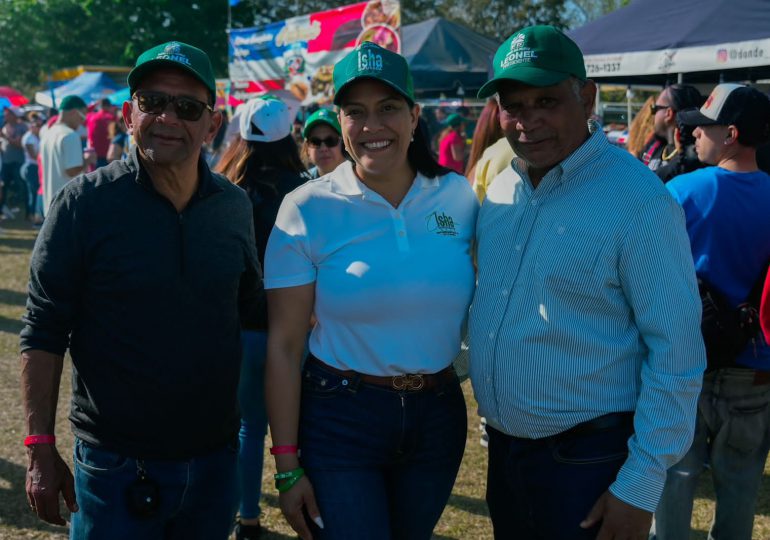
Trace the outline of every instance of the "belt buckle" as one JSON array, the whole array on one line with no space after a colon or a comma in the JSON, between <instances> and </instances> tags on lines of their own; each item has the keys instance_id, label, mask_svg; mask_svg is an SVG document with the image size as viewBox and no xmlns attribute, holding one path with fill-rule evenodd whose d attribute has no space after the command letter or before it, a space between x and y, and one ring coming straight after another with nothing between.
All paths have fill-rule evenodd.
<instances>
[{"instance_id":1,"label":"belt buckle","mask_svg":"<svg viewBox=\"0 0 770 540\"><path fill-rule=\"evenodd\" d=\"M393 389L401 391L405 390L410 391L414 391L421 390L424 386L425 382L422 374L403 374L392 377L391 384Z\"/></svg>"}]
</instances>

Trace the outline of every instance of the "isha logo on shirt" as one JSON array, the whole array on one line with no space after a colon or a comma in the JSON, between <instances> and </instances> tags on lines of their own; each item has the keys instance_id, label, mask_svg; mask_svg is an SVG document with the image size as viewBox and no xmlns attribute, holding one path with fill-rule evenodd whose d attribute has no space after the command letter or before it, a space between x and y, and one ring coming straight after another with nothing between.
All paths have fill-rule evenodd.
<instances>
[{"instance_id":1,"label":"isha logo on shirt","mask_svg":"<svg viewBox=\"0 0 770 540\"><path fill-rule=\"evenodd\" d=\"M452 217L446 215L445 213L434 212L426 217L427 230L430 232L434 232L439 235L448 236L457 236L457 231Z\"/></svg>"}]
</instances>

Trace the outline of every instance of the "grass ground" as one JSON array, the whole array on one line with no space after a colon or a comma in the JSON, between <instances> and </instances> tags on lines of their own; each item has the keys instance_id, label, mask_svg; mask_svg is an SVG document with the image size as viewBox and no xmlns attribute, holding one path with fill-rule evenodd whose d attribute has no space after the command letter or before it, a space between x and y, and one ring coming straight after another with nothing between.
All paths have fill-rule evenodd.
<instances>
[{"instance_id":1,"label":"grass ground","mask_svg":"<svg viewBox=\"0 0 770 540\"><path fill-rule=\"evenodd\" d=\"M37 520L27 508L24 492L26 457L21 441L24 434L19 395L18 366L18 335L21 328L20 317L24 308L28 263L36 232L19 219L14 222L0 222L0 347L0 540L32 539L61 540L67 538L66 529L47 525ZM465 457L450 501L435 531L435 539L466 539L485 540L493 538L484 500L486 452L479 444L478 419L475 414L475 405L469 385L466 381L465 388L469 414L469 429ZM277 510L277 496L272 486L272 459L266 459L264 510L263 523L269 531L263 538L270 540L295 538ZM705 539L714 506L710 477L705 474L695 501L691 539ZM757 540L770 540L770 467L766 466L759 498L753 538ZM67 425L66 416L69 393L69 370L67 366L63 379L57 423L58 444L67 460L71 461L72 438Z\"/></svg>"}]
</instances>

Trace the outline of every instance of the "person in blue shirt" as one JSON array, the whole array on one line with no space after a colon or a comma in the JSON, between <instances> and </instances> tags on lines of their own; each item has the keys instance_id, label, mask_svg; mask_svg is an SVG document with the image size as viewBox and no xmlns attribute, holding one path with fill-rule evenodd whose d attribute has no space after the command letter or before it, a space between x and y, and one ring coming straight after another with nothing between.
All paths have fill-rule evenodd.
<instances>
[{"instance_id":1,"label":"person in blue shirt","mask_svg":"<svg viewBox=\"0 0 770 540\"><path fill-rule=\"evenodd\" d=\"M586 76L583 55L575 43L553 26L532 26L514 33L499 49L494 60L495 77L480 90L479 97L498 96L502 129L518 158L492 182L477 219L478 284L470 312L470 372L480 414L487 418L489 457L487 499L496 539L552 539L639 538L647 536L669 466L686 453L693 435L696 403L706 358L700 328L700 302L682 212L658 178L630 154L610 144L591 116L597 88Z\"/></svg>"},{"instance_id":2,"label":"person in blue shirt","mask_svg":"<svg viewBox=\"0 0 770 540\"><path fill-rule=\"evenodd\" d=\"M755 283L760 280L770 256L770 176L757 168L756 148L770 137L770 100L756 89L736 84L721 84L715 88L702 108L680 113L680 121L695 127L696 149L700 160L713 166L676 177L666 186L684 210L696 273L734 307L745 301ZM757 492L770 446L770 348L760 335L724 367L709 367L703 378L703 387L699 400L694 442L686 456L669 470L663 496L656 512L655 534L659 540L688 538L689 534L694 492L705 463L710 463L717 499L715 517L709 538L738 540L751 538Z\"/></svg>"}]
</instances>

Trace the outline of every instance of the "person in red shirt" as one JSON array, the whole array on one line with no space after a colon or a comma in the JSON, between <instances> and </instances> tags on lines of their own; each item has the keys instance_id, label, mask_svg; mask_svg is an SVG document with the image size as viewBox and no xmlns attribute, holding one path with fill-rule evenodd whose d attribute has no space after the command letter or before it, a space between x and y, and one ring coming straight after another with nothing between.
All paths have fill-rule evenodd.
<instances>
[{"instance_id":1,"label":"person in red shirt","mask_svg":"<svg viewBox=\"0 0 770 540\"><path fill-rule=\"evenodd\" d=\"M441 135L439 143L439 156L438 163L443 166L451 169L464 175L466 146L465 133L465 120L460 114L450 114L444 123L448 126Z\"/></svg>"},{"instance_id":2,"label":"person in red shirt","mask_svg":"<svg viewBox=\"0 0 770 540\"><path fill-rule=\"evenodd\" d=\"M86 124L88 137L87 142L88 146L94 149L97 157L96 167L100 167L105 166L108 162L107 157L111 140L109 136L109 125L117 120L113 112L114 107L109 99L103 98L100 103L100 111L88 115Z\"/></svg>"}]
</instances>

